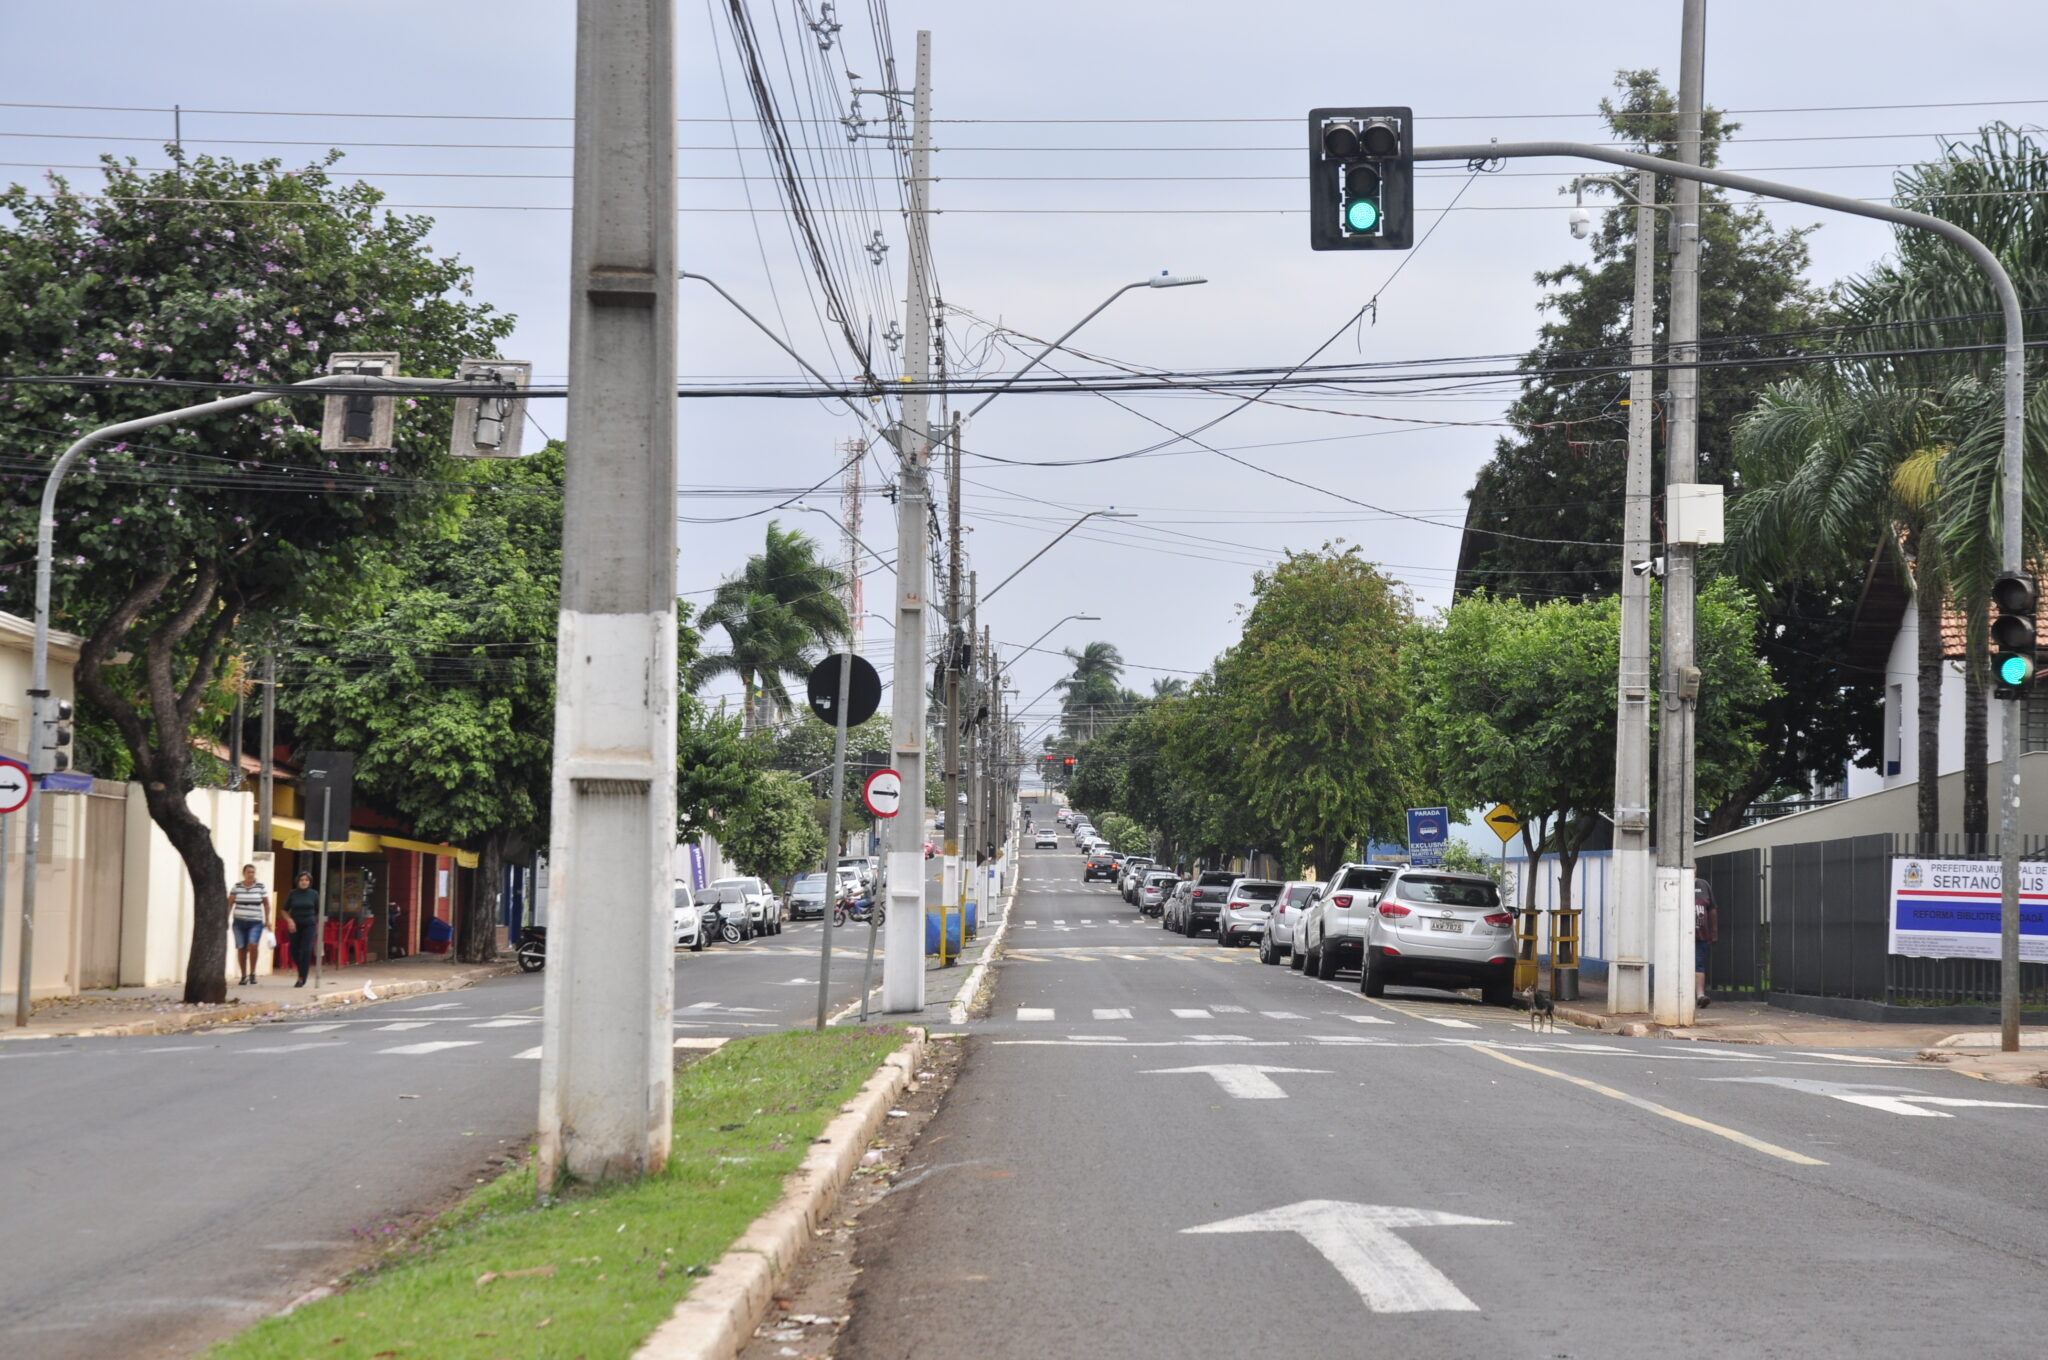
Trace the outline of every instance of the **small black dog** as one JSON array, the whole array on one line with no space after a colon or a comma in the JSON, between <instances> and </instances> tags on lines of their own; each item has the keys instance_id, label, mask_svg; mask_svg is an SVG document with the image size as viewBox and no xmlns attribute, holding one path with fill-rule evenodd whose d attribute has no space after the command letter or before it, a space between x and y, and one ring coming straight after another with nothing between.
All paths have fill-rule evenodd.
<instances>
[{"instance_id":1,"label":"small black dog","mask_svg":"<svg viewBox=\"0 0 2048 1360\"><path fill-rule=\"evenodd\" d=\"M1541 1029L1554 1030L1555 1010L1553 999L1548 991L1533 986L1519 994L1526 1004L1529 1012L1532 1030Z\"/></svg>"}]
</instances>

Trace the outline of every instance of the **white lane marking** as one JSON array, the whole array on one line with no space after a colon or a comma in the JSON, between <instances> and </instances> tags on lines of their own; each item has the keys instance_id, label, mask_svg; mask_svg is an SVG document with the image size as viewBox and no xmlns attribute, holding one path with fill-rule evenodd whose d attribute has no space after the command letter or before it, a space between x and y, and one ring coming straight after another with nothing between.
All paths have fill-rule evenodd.
<instances>
[{"instance_id":1,"label":"white lane marking","mask_svg":"<svg viewBox=\"0 0 2048 1360\"><path fill-rule=\"evenodd\" d=\"M1186 1234L1296 1232L1324 1256L1359 1296L1370 1312L1480 1311L1441 1271L1395 1233L1396 1229L1436 1226L1510 1226L1507 1222L1414 1208L1367 1205L1327 1200L1306 1200L1287 1206L1181 1230Z\"/></svg>"},{"instance_id":2,"label":"white lane marking","mask_svg":"<svg viewBox=\"0 0 2048 1360\"><path fill-rule=\"evenodd\" d=\"M1039 1008L1019 1007L1016 1011L1016 1020L1020 1022L1047 1022L1055 1019L1055 1010L1050 1008Z\"/></svg>"},{"instance_id":3,"label":"white lane marking","mask_svg":"<svg viewBox=\"0 0 2048 1360\"><path fill-rule=\"evenodd\" d=\"M698 1011L718 1008L720 1003L713 1001L703 1001L678 1008L678 1013L685 1011Z\"/></svg>"},{"instance_id":4,"label":"white lane marking","mask_svg":"<svg viewBox=\"0 0 2048 1360\"><path fill-rule=\"evenodd\" d=\"M1341 1013L1346 1018L1356 1023L1378 1025L1390 1025L1396 1022L1381 1016L1356 1013Z\"/></svg>"},{"instance_id":5,"label":"white lane marking","mask_svg":"<svg viewBox=\"0 0 2048 1360\"><path fill-rule=\"evenodd\" d=\"M539 1045L513 1055L514 1059L527 1060L539 1060L542 1055L542 1049Z\"/></svg>"},{"instance_id":6,"label":"white lane marking","mask_svg":"<svg viewBox=\"0 0 2048 1360\"><path fill-rule=\"evenodd\" d=\"M1225 1094L1238 1099L1287 1099L1287 1093L1269 1074L1329 1074L1328 1070L1239 1064L1217 1064L1153 1070L1143 1073L1149 1075L1202 1074L1212 1077Z\"/></svg>"},{"instance_id":7,"label":"white lane marking","mask_svg":"<svg viewBox=\"0 0 2048 1360\"><path fill-rule=\"evenodd\" d=\"M482 1041L435 1041L377 1050L380 1054L401 1055L425 1055L448 1049L477 1045Z\"/></svg>"},{"instance_id":8,"label":"white lane marking","mask_svg":"<svg viewBox=\"0 0 2048 1360\"><path fill-rule=\"evenodd\" d=\"M1295 1021L1307 1019L1302 1015L1288 1011L1264 1011L1260 1013L1266 1018L1277 1020L1290 1020Z\"/></svg>"},{"instance_id":9,"label":"white lane marking","mask_svg":"<svg viewBox=\"0 0 2048 1360\"><path fill-rule=\"evenodd\" d=\"M1191 1040L1217 1042L1251 1042L1250 1036L1235 1034L1192 1034L1185 1037Z\"/></svg>"},{"instance_id":10,"label":"white lane marking","mask_svg":"<svg viewBox=\"0 0 2048 1360\"><path fill-rule=\"evenodd\" d=\"M1070 1035L1066 1038L1075 1043L1091 1045L1112 1044L1118 1044L1128 1042L1125 1036L1115 1035Z\"/></svg>"},{"instance_id":11,"label":"white lane marking","mask_svg":"<svg viewBox=\"0 0 2048 1360\"><path fill-rule=\"evenodd\" d=\"M1171 1014L1177 1019L1193 1019L1204 1020L1213 1018L1209 1010L1203 1009L1171 1009Z\"/></svg>"},{"instance_id":12,"label":"white lane marking","mask_svg":"<svg viewBox=\"0 0 2048 1360\"><path fill-rule=\"evenodd\" d=\"M446 1002L412 1007L404 1008L405 1013L419 1013L462 1008L467 1003L457 1002Z\"/></svg>"},{"instance_id":13,"label":"white lane marking","mask_svg":"<svg viewBox=\"0 0 2048 1360\"><path fill-rule=\"evenodd\" d=\"M2048 1104L2037 1102L2001 1101L1925 1095L1910 1087L1826 1082L1814 1079L1772 1076L1704 1078L1711 1082L1770 1085L1821 1096L1871 1109L1909 1117L1954 1118L1942 1109L1921 1108L1927 1106L1958 1108L2018 1108L2048 1110Z\"/></svg>"},{"instance_id":14,"label":"white lane marking","mask_svg":"<svg viewBox=\"0 0 2048 1360\"><path fill-rule=\"evenodd\" d=\"M1099 1021L1112 1020L1128 1020L1132 1018L1132 1011L1127 1008L1095 1008L1092 1013L1092 1018Z\"/></svg>"},{"instance_id":15,"label":"white lane marking","mask_svg":"<svg viewBox=\"0 0 2048 1360\"><path fill-rule=\"evenodd\" d=\"M295 1026L291 1028L289 1032L295 1034L313 1034L333 1031L342 1028L342 1024L338 1022L328 1022Z\"/></svg>"},{"instance_id":16,"label":"white lane marking","mask_svg":"<svg viewBox=\"0 0 2048 1360\"><path fill-rule=\"evenodd\" d=\"M1064 918L1055 918L1052 923L1055 925L1066 925Z\"/></svg>"},{"instance_id":17,"label":"white lane marking","mask_svg":"<svg viewBox=\"0 0 2048 1360\"><path fill-rule=\"evenodd\" d=\"M504 1018L475 1023L468 1027L474 1028L499 1028L520 1027L539 1023L539 1017L523 1017L521 1018Z\"/></svg>"},{"instance_id":18,"label":"white lane marking","mask_svg":"<svg viewBox=\"0 0 2048 1360\"><path fill-rule=\"evenodd\" d=\"M400 1021L374 1027L379 1031L407 1031L430 1026L433 1021Z\"/></svg>"},{"instance_id":19,"label":"white lane marking","mask_svg":"<svg viewBox=\"0 0 2048 1360\"><path fill-rule=\"evenodd\" d=\"M1822 1051L1794 1051L1796 1056L1819 1058L1841 1063L1862 1065L1925 1068L1921 1063L1896 1060L1872 1056Z\"/></svg>"},{"instance_id":20,"label":"white lane marking","mask_svg":"<svg viewBox=\"0 0 2048 1360\"><path fill-rule=\"evenodd\" d=\"M246 1054L278 1054L317 1049L347 1046L339 1041L326 1041L254 1047L236 1051Z\"/></svg>"},{"instance_id":21,"label":"white lane marking","mask_svg":"<svg viewBox=\"0 0 2048 1360\"><path fill-rule=\"evenodd\" d=\"M1479 1029L1478 1025L1458 1019L1423 1015L1418 1017L1430 1023L1445 1027L1465 1029Z\"/></svg>"},{"instance_id":22,"label":"white lane marking","mask_svg":"<svg viewBox=\"0 0 2048 1360\"><path fill-rule=\"evenodd\" d=\"M1215 1004L1208 1009L1218 1014L1249 1014L1247 1008L1240 1006L1220 1004Z\"/></svg>"}]
</instances>

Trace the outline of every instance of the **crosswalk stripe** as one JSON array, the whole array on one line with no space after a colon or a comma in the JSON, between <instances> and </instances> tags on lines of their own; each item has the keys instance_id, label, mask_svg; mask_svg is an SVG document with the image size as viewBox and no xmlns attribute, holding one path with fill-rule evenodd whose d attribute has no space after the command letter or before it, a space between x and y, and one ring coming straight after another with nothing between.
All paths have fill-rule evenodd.
<instances>
[{"instance_id":1,"label":"crosswalk stripe","mask_svg":"<svg viewBox=\"0 0 2048 1360\"><path fill-rule=\"evenodd\" d=\"M1277 1020L1302 1020L1307 1018L1299 1014L1287 1011L1264 1011L1260 1013L1266 1018Z\"/></svg>"},{"instance_id":2,"label":"crosswalk stripe","mask_svg":"<svg viewBox=\"0 0 2048 1360\"><path fill-rule=\"evenodd\" d=\"M294 1043L241 1049L236 1051L245 1054L279 1054L332 1047L347 1046L339 1041L326 1041L324 1042Z\"/></svg>"},{"instance_id":3,"label":"crosswalk stripe","mask_svg":"<svg viewBox=\"0 0 2048 1360\"><path fill-rule=\"evenodd\" d=\"M1248 1014L1247 1008L1241 1006L1221 1004L1214 1004L1209 1009L1213 1012L1219 1014Z\"/></svg>"},{"instance_id":4,"label":"crosswalk stripe","mask_svg":"<svg viewBox=\"0 0 2048 1360\"><path fill-rule=\"evenodd\" d=\"M482 1041L435 1041L377 1050L380 1054L399 1055L425 1055L448 1049L477 1045Z\"/></svg>"},{"instance_id":5,"label":"crosswalk stripe","mask_svg":"<svg viewBox=\"0 0 2048 1360\"><path fill-rule=\"evenodd\" d=\"M1048 1008L1037 1008L1019 1007L1016 1012L1016 1018L1019 1022L1052 1021L1055 1017L1055 1010Z\"/></svg>"},{"instance_id":6,"label":"crosswalk stripe","mask_svg":"<svg viewBox=\"0 0 2048 1360\"><path fill-rule=\"evenodd\" d=\"M1177 1019L1209 1019L1214 1017L1208 1009L1185 1009L1173 1008L1170 1013Z\"/></svg>"},{"instance_id":7,"label":"crosswalk stripe","mask_svg":"<svg viewBox=\"0 0 2048 1360\"><path fill-rule=\"evenodd\" d=\"M1093 1018L1098 1021L1109 1020L1128 1020L1132 1018L1132 1012L1127 1008L1098 1008L1093 1010Z\"/></svg>"},{"instance_id":8,"label":"crosswalk stripe","mask_svg":"<svg viewBox=\"0 0 2048 1360\"><path fill-rule=\"evenodd\" d=\"M1355 1013L1347 1013L1344 1017L1356 1023L1382 1025L1395 1023L1381 1016Z\"/></svg>"},{"instance_id":9,"label":"crosswalk stripe","mask_svg":"<svg viewBox=\"0 0 2048 1360\"><path fill-rule=\"evenodd\" d=\"M1479 1029L1478 1025L1462 1020L1444 1017L1426 1016L1417 1017L1439 1026L1464 1029Z\"/></svg>"},{"instance_id":10,"label":"crosswalk stripe","mask_svg":"<svg viewBox=\"0 0 2048 1360\"><path fill-rule=\"evenodd\" d=\"M533 1018L504 1018L471 1024L470 1028L498 1028L519 1027L539 1023L538 1017Z\"/></svg>"},{"instance_id":11,"label":"crosswalk stripe","mask_svg":"<svg viewBox=\"0 0 2048 1360\"><path fill-rule=\"evenodd\" d=\"M512 1056L516 1059L525 1060L539 1060L542 1055L542 1046L535 1046Z\"/></svg>"},{"instance_id":12,"label":"crosswalk stripe","mask_svg":"<svg viewBox=\"0 0 2048 1360\"><path fill-rule=\"evenodd\" d=\"M328 1022L295 1026L291 1028L290 1033L297 1034L314 1034L328 1032L343 1028L339 1022Z\"/></svg>"},{"instance_id":13,"label":"crosswalk stripe","mask_svg":"<svg viewBox=\"0 0 2048 1360\"><path fill-rule=\"evenodd\" d=\"M419 1013L461 1008L465 1003L457 1002L445 1002L404 1008L407 1013Z\"/></svg>"},{"instance_id":14,"label":"crosswalk stripe","mask_svg":"<svg viewBox=\"0 0 2048 1360\"><path fill-rule=\"evenodd\" d=\"M401 1021L375 1027L380 1031L406 1031L426 1027L433 1022L427 1021Z\"/></svg>"}]
</instances>

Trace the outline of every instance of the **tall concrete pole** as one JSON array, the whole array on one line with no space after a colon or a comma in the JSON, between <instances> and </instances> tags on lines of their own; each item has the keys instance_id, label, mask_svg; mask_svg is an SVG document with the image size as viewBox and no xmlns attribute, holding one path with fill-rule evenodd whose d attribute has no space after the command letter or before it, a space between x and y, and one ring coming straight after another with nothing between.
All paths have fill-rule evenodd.
<instances>
[{"instance_id":1,"label":"tall concrete pole","mask_svg":"<svg viewBox=\"0 0 2048 1360\"><path fill-rule=\"evenodd\" d=\"M670 1146L673 994L671 857L676 835L675 788L676 197L674 13L670 0L578 0L567 435L574 449L566 473L554 752L551 921L542 1049L538 1184L545 1195L567 1178L587 1182L639 1176L662 1169Z\"/></svg>"},{"instance_id":2,"label":"tall concrete pole","mask_svg":"<svg viewBox=\"0 0 2048 1360\"><path fill-rule=\"evenodd\" d=\"M962 863L963 879L972 876L964 861L970 857L980 861L981 833L979 768L976 730L963 727L978 711L981 695L978 673L982 660L979 649L973 645L977 639L977 573L969 571L963 612L964 624L963 634L973 658L962 674L960 690L960 716L954 720L956 739L963 743L961 754L965 800L961 812L964 821L962 841L963 849Z\"/></svg>"},{"instance_id":3,"label":"tall concrete pole","mask_svg":"<svg viewBox=\"0 0 2048 1360\"><path fill-rule=\"evenodd\" d=\"M1697 676L1695 653L1696 544L1668 542L1664 598L1664 640L1661 694L1663 722L1659 746L1658 855L1653 1012L1659 1024L1691 1024L1695 1009L1693 889L1694 753ZM1698 410L1699 262L1699 182L1681 177L1676 186L1670 292L1670 402L1665 474L1668 517L1671 486L1696 481ZM1684 0L1679 89L1677 161L1690 165L1701 165L1705 0Z\"/></svg>"},{"instance_id":4,"label":"tall concrete pole","mask_svg":"<svg viewBox=\"0 0 2048 1360\"><path fill-rule=\"evenodd\" d=\"M909 195L906 353L911 390L902 399L902 419L898 428L899 466L897 584L892 729L895 765L904 785L901 812L888 823L888 906L883 981L883 1010L892 1013L918 1012L924 1005L923 941L925 926L923 831L925 808L926 687L924 683L927 591L927 474L930 460L929 397L921 390L931 375L932 309L929 284L930 86L930 32L917 32Z\"/></svg>"},{"instance_id":5,"label":"tall concrete pole","mask_svg":"<svg viewBox=\"0 0 2048 1360\"><path fill-rule=\"evenodd\" d=\"M1608 996L1609 1013L1639 1013L1648 1011L1653 878L1650 844L1650 576L1633 568L1649 558L1654 339L1655 176L1646 170L1637 176L1630 399L1625 487L1614 825L1618 905Z\"/></svg>"},{"instance_id":6,"label":"tall concrete pole","mask_svg":"<svg viewBox=\"0 0 2048 1360\"><path fill-rule=\"evenodd\" d=\"M960 870L960 832L965 810L961 805L961 701L963 677L960 672L962 586L961 501L961 419L956 411L951 422L947 450L948 509L947 514L948 576L946 598L946 645L944 667L943 817L942 901L951 908L965 905Z\"/></svg>"}]
</instances>

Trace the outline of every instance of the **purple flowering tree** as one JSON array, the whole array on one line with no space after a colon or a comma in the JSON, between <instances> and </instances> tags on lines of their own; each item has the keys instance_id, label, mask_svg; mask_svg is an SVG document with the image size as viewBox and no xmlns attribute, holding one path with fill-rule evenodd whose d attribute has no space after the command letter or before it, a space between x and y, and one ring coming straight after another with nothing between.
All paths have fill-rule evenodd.
<instances>
[{"instance_id":1,"label":"purple flowering tree","mask_svg":"<svg viewBox=\"0 0 2048 1360\"><path fill-rule=\"evenodd\" d=\"M151 174L108 157L100 191L75 190L62 178L0 192L0 424L9 453L0 459L0 609L31 609L36 504L49 462L78 435L97 427L205 399L205 392L111 384L106 378L169 378L211 383L290 382L317 375L333 352L399 350L409 374L447 377L464 355L492 353L513 319L470 299L470 269L426 244L430 219L379 211L379 191L329 175L338 154L306 167L184 156L173 170ZM76 673L83 721L113 731L153 818L185 862L196 901L184 999L209 1003L225 999L226 872L205 826L186 804L209 694L244 645L288 619L334 617L379 589L380 548L409 534L436 532L459 512L460 498L436 494L447 467L448 402L400 402L396 451L365 456L320 453L318 399L295 398L150 433L145 440L100 448L67 479L57 510L53 622L87 637Z\"/></svg>"}]
</instances>

